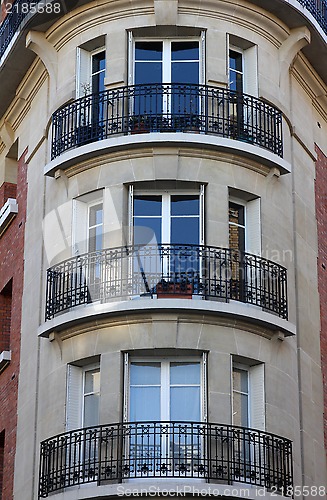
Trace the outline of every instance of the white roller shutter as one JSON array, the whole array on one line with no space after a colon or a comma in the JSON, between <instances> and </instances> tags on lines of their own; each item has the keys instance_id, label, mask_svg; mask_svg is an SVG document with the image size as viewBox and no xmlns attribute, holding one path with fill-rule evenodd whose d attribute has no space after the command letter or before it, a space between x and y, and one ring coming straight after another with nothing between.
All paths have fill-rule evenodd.
<instances>
[{"instance_id":1,"label":"white roller shutter","mask_svg":"<svg viewBox=\"0 0 327 500\"><path fill-rule=\"evenodd\" d=\"M259 96L258 95L258 76L257 53L257 47L258 46L254 45L244 51L244 92L255 97Z\"/></svg>"},{"instance_id":2,"label":"white roller shutter","mask_svg":"<svg viewBox=\"0 0 327 500\"><path fill-rule=\"evenodd\" d=\"M249 372L250 378L250 427L261 430L265 430L265 403L264 380L264 364L259 364L251 367Z\"/></svg>"},{"instance_id":3,"label":"white roller shutter","mask_svg":"<svg viewBox=\"0 0 327 500\"><path fill-rule=\"evenodd\" d=\"M82 377L83 373L82 368L72 365L68 365L67 374L67 393L66 416L66 430L68 431L80 428L82 424Z\"/></svg>"},{"instance_id":4,"label":"white roller shutter","mask_svg":"<svg viewBox=\"0 0 327 500\"><path fill-rule=\"evenodd\" d=\"M87 94L91 93L91 56L90 52L79 47L77 47L77 57L76 80L76 98L80 98Z\"/></svg>"},{"instance_id":5,"label":"white roller shutter","mask_svg":"<svg viewBox=\"0 0 327 500\"><path fill-rule=\"evenodd\" d=\"M73 238L72 237L73 252L75 256L82 255L88 251L87 236L87 229L88 223L87 218L88 210L87 203L77 200L73 200L73 228L72 232Z\"/></svg>"},{"instance_id":6,"label":"white roller shutter","mask_svg":"<svg viewBox=\"0 0 327 500\"><path fill-rule=\"evenodd\" d=\"M257 198L248 202L246 205L246 251L255 255L261 255L261 227L260 204L260 198Z\"/></svg>"}]
</instances>

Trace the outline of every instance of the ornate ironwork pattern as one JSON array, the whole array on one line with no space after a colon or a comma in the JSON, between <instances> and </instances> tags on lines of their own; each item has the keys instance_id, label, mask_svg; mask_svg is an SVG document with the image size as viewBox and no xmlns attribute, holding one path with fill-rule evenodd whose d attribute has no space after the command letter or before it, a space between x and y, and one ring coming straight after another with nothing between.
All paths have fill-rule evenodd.
<instances>
[{"instance_id":1,"label":"ornate ironwork pattern","mask_svg":"<svg viewBox=\"0 0 327 500\"><path fill-rule=\"evenodd\" d=\"M89 95L79 99L57 110L52 116L52 160L69 149L119 134L132 134L148 132L190 132L214 135L235 139L260 146L280 156L283 156L282 131L282 114L278 109L255 97L221 88L191 84L149 84L145 85L128 86Z\"/></svg>"},{"instance_id":2,"label":"ornate ironwork pattern","mask_svg":"<svg viewBox=\"0 0 327 500\"><path fill-rule=\"evenodd\" d=\"M254 429L209 423L181 422L139 422L137 423L120 423L76 430L47 439L41 443L40 458L39 496L44 499L52 492L75 485L93 482L99 485L109 481L121 482L125 479L138 478L201 478L205 480L218 480L230 484L238 482L284 491L293 484L292 453L292 443L288 439Z\"/></svg>"},{"instance_id":3,"label":"ornate ironwork pattern","mask_svg":"<svg viewBox=\"0 0 327 500\"><path fill-rule=\"evenodd\" d=\"M53 318L56 314L73 307L98 301L107 302L111 300L144 297L154 298L183 296L190 298L194 295L199 295L206 299L234 300L259 306L266 310L277 314L287 320L287 270L278 264L258 256L231 249L205 246L160 244L160 245L139 245L113 248L81 255L64 261L47 270L46 320Z\"/></svg>"}]
</instances>

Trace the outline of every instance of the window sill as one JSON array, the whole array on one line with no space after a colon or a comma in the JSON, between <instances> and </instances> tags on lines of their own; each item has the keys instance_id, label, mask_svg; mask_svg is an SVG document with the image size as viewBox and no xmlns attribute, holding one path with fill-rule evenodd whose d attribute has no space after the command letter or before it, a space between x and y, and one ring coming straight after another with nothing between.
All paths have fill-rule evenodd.
<instances>
[{"instance_id":1,"label":"window sill","mask_svg":"<svg viewBox=\"0 0 327 500\"><path fill-rule=\"evenodd\" d=\"M11 351L2 351L0 354L0 373L8 366L11 360Z\"/></svg>"},{"instance_id":2,"label":"window sill","mask_svg":"<svg viewBox=\"0 0 327 500\"><path fill-rule=\"evenodd\" d=\"M14 217L15 217L18 212L18 205L16 199L10 198L9 198L0 210L0 238L5 231Z\"/></svg>"}]
</instances>

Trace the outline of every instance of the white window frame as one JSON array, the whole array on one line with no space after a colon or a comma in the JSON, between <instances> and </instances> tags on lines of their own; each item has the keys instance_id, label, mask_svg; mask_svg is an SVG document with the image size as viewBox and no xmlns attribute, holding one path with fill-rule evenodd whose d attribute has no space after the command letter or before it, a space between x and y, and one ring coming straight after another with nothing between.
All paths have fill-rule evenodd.
<instances>
[{"instance_id":1,"label":"white window frame","mask_svg":"<svg viewBox=\"0 0 327 500\"><path fill-rule=\"evenodd\" d=\"M230 66L230 52L233 51L238 53L241 54L242 58L242 72L236 70L232 70L234 73L241 74L242 76L242 92L245 92L245 76L246 78L245 71L245 65L244 50L240 48L233 45L229 45L228 50L228 84L230 88L230 74L231 70Z\"/></svg>"},{"instance_id":2,"label":"white window frame","mask_svg":"<svg viewBox=\"0 0 327 500\"><path fill-rule=\"evenodd\" d=\"M179 362L197 362L200 366L200 421L204 423L207 419L207 410L206 405L207 399L206 395L207 387L207 372L206 374L207 356L206 352L201 355L192 357L192 356L143 357L134 357L125 352L124 359L124 409L123 416L125 422L129 422L130 410L130 365L134 362L140 362L144 363L149 362L154 362L161 363L161 388L160 394L161 400L161 421L170 420L170 411L169 402L170 396L169 391L170 389L169 372L170 363ZM162 373L162 367L164 364L164 370ZM164 380L164 387L162 384Z\"/></svg>"},{"instance_id":3,"label":"white window frame","mask_svg":"<svg viewBox=\"0 0 327 500\"><path fill-rule=\"evenodd\" d=\"M249 366L234 362L232 362L232 423L234 426L234 418L235 414L234 409L234 394L236 393L240 394L244 394L244 392L235 390L233 383L233 378L234 370L241 370L247 373L247 384L248 388L247 395L247 414L248 426L246 427L251 427L251 392L250 377Z\"/></svg>"},{"instance_id":4,"label":"white window frame","mask_svg":"<svg viewBox=\"0 0 327 500\"><path fill-rule=\"evenodd\" d=\"M93 74L92 69L92 60L93 56L101 52L104 52L106 57L106 50L105 46L100 47L100 48L90 51L81 47L77 47L76 64L76 98L84 97L86 95L92 93L92 78ZM81 81L83 77L85 81Z\"/></svg>"},{"instance_id":5,"label":"white window frame","mask_svg":"<svg viewBox=\"0 0 327 500\"><path fill-rule=\"evenodd\" d=\"M194 189L190 190L166 190L136 189L131 185L129 189L129 225L130 229L129 234L131 246L133 243L134 213L134 196L162 196L162 212L161 216L162 224L162 244L170 244L171 234L170 236L171 225L170 200L171 196L183 196L194 195L199 196L199 245L204 245L204 185L200 185L199 191ZM194 217L194 215L184 216L185 217Z\"/></svg>"},{"instance_id":6,"label":"white window frame","mask_svg":"<svg viewBox=\"0 0 327 500\"><path fill-rule=\"evenodd\" d=\"M129 80L128 84L131 85L135 84L135 42L163 42L162 73L162 83L167 85L171 84L171 43L176 42L188 42L197 41L199 44L199 83L200 85L205 83L205 34L203 31L200 36L186 37L174 37L170 38L150 37L134 37L130 31L129 36Z\"/></svg>"},{"instance_id":7,"label":"white window frame","mask_svg":"<svg viewBox=\"0 0 327 500\"><path fill-rule=\"evenodd\" d=\"M233 423L234 415L233 400L234 396L233 375L234 368L248 372L248 427L264 431L265 429L265 364L260 362L254 365L248 365L234 361L233 356L231 358L231 407L232 425Z\"/></svg>"},{"instance_id":8,"label":"white window frame","mask_svg":"<svg viewBox=\"0 0 327 500\"><path fill-rule=\"evenodd\" d=\"M84 427L84 403L85 373L88 371L95 370L99 370L101 376L100 363L94 363L83 366L79 366L72 364L67 364L66 398L66 431L72 431ZM100 392L101 394L101 387Z\"/></svg>"},{"instance_id":9,"label":"white window frame","mask_svg":"<svg viewBox=\"0 0 327 500\"><path fill-rule=\"evenodd\" d=\"M81 419L82 427L85 427L85 397L88 395L94 394L98 394L100 400L100 386L99 388L99 392L97 392L85 393L85 381L86 373L88 372L95 371L99 372L100 378L101 376L100 367L100 363L96 363L92 365L88 365L82 368L82 405L81 412L82 410ZM94 425L99 425L99 417L100 415L98 413L98 423Z\"/></svg>"},{"instance_id":10,"label":"white window frame","mask_svg":"<svg viewBox=\"0 0 327 500\"><path fill-rule=\"evenodd\" d=\"M229 202L237 204L245 207L244 214L245 238L245 252L255 254L259 256L261 255L261 241L262 237L261 216L261 198L257 197L252 200L248 201L243 200L239 198L233 196L229 196ZM228 221L228 229L230 224L236 225ZM253 219L257 217L256 221Z\"/></svg>"},{"instance_id":11,"label":"white window frame","mask_svg":"<svg viewBox=\"0 0 327 500\"><path fill-rule=\"evenodd\" d=\"M99 190L73 199L72 234L72 243L73 255L77 256L89 252L89 208L98 204L102 204L103 216L102 227L104 228L105 217L104 206L104 201L103 190Z\"/></svg>"},{"instance_id":12,"label":"white window frame","mask_svg":"<svg viewBox=\"0 0 327 500\"><path fill-rule=\"evenodd\" d=\"M101 197L101 199L91 202L87 204L87 252L90 252L90 231L98 227L102 227L102 231L101 232L102 236L101 251L103 248L103 239L104 233L103 229L104 225L103 217L104 213L103 208L103 200ZM102 207L102 220L101 224L98 224L90 225L90 212L93 207L98 206L96 205L101 205Z\"/></svg>"}]
</instances>

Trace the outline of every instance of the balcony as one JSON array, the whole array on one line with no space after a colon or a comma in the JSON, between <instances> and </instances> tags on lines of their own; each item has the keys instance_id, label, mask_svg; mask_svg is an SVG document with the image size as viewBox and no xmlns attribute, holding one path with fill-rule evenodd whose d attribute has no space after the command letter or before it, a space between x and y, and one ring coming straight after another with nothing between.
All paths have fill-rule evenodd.
<instances>
[{"instance_id":1,"label":"balcony","mask_svg":"<svg viewBox=\"0 0 327 500\"><path fill-rule=\"evenodd\" d=\"M54 159L66 151L90 143L109 138L113 136L157 132L188 132L207 135L213 135L241 141L261 147L281 157L283 156L282 130L282 115L279 110L261 100L249 95L237 93L224 88L211 87L206 85L184 84L151 84L143 85L127 86L82 97L56 111L52 118L52 137L51 158Z\"/></svg>"},{"instance_id":2,"label":"balcony","mask_svg":"<svg viewBox=\"0 0 327 500\"><path fill-rule=\"evenodd\" d=\"M327 0L298 0L300 4L308 10L316 20L326 35L327 33Z\"/></svg>"},{"instance_id":3,"label":"balcony","mask_svg":"<svg viewBox=\"0 0 327 500\"><path fill-rule=\"evenodd\" d=\"M292 454L292 443L288 439L268 433L248 428L210 423L180 422L143 422L139 423L120 423L80 429L65 433L41 442L40 460L39 497L45 498L51 493L73 486L89 483L100 485L132 479L163 478L200 479L228 484L240 482L270 489L276 493L285 495L288 487L293 485Z\"/></svg>"},{"instance_id":4,"label":"balcony","mask_svg":"<svg viewBox=\"0 0 327 500\"><path fill-rule=\"evenodd\" d=\"M66 260L48 269L47 274L46 309L45 319L49 320L61 313L77 306L90 304L98 301L104 303L112 301L134 299L144 297L160 299L171 298L202 299L229 302L237 301L257 306L284 319L288 318L287 293L287 272L285 268L264 258L232 249L192 245L161 245L138 245L113 248L86 254Z\"/></svg>"}]
</instances>

